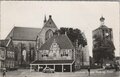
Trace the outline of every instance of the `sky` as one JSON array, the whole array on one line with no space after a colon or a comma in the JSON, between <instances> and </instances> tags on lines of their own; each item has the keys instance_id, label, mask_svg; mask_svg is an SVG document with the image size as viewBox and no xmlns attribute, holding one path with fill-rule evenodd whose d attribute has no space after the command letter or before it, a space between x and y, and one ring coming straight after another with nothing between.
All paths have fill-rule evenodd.
<instances>
[{"instance_id":1,"label":"sky","mask_svg":"<svg viewBox=\"0 0 120 77\"><path fill-rule=\"evenodd\" d=\"M116 48L115 53L116 56L120 56L119 48L120 50L119 43L119 36L120 38L119 31L119 24L120 26L119 19L119 3L117 2L107 2L101 1L103 2L97 1L98 2L91 1L93 2L86 1L88 2L82 1L2 1L1 4L1 25L0 29L1 33L1 39L4 39L8 34L14 26L25 27L43 28L43 23L45 14L48 20L49 15L52 15L52 19L53 19L58 28L63 27L68 27L77 28L81 30L81 31L85 33L88 43L89 53L92 57L92 31L99 27L100 25L100 20L99 20L101 16L105 17L105 25L108 27L113 29L113 37L115 48Z\"/></svg>"}]
</instances>

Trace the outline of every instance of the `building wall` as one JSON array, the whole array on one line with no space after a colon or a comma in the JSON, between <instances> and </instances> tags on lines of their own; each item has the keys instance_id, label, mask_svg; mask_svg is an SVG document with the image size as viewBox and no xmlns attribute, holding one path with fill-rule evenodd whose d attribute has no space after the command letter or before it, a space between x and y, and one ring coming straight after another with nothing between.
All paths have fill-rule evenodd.
<instances>
[{"instance_id":1,"label":"building wall","mask_svg":"<svg viewBox=\"0 0 120 77\"><path fill-rule=\"evenodd\" d=\"M83 64L85 65L89 65L89 53L88 46L86 46L82 48L83 54Z\"/></svg>"},{"instance_id":2,"label":"building wall","mask_svg":"<svg viewBox=\"0 0 120 77\"><path fill-rule=\"evenodd\" d=\"M82 57L81 48L77 49L75 51L75 70L80 70L81 69L82 61Z\"/></svg>"},{"instance_id":3,"label":"building wall","mask_svg":"<svg viewBox=\"0 0 120 77\"><path fill-rule=\"evenodd\" d=\"M110 48L109 48L110 50L107 49L106 51L108 50L109 51L111 50L113 52L113 55L114 55L114 46L113 49L111 49L113 45L111 44L111 48L110 45L108 45L109 40L110 41L113 42L113 33L111 28L108 28L106 26L101 26L95 30L93 31L93 57L96 62L96 57L100 55L98 55L97 51L95 51L96 48L100 48L100 47L110 47Z\"/></svg>"},{"instance_id":4,"label":"building wall","mask_svg":"<svg viewBox=\"0 0 120 77\"><path fill-rule=\"evenodd\" d=\"M75 70L80 70L81 68L81 66L88 66L89 64L89 52L87 46L84 47L80 46L77 48L76 47L75 54Z\"/></svg>"},{"instance_id":5,"label":"building wall","mask_svg":"<svg viewBox=\"0 0 120 77\"><path fill-rule=\"evenodd\" d=\"M2 68L2 61L0 59L0 68Z\"/></svg>"},{"instance_id":6,"label":"building wall","mask_svg":"<svg viewBox=\"0 0 120 77\"><path fill-rule=\"evenodd\" d=\"M83 47L81 47L81 51L84 53L82 53L83 57L83 65L87 65L88 67L89 63L89 52L88 45L87 45ZM87 39L84 33L84 31L82 34L85 40L87 41Z\"/></svg>"},{"instance_id":7,"label":"building wall","mask_svg":"<svg viewBox=\"0 0 120 77\"><path fill-rule=\"evenodd\" d=\"M7 68L14 68L15 66L15 54L13 42L11 41L7 47L6 48L6 53L5 66Z\"/></svg>"},{"instance_id":8,"label":"building wall","mask_svg":"<svg viewBox=\"0 0 120 77\"><path fill-rule=\"evenodd\" d=\"M57 51L43 50L39 50L39 55L38 53L39 57L39 60L72 60L73 59L72 54L73 53L72 49L61 49Z\"/></svg>"},{"instance_id":9,"label":"building wall","mask_svg":"<svg viewBox=\"0 0 120 77\"><path fill-rule=\"evenodd\" d=\"M98 40L95 40L99 38L101 41L104 41L103 44L106 43L106 40L110 40L113 41L113 33L111 28L97 28L99 29L94 30L92 34L93 34L93 48L96 48L97 46L97 44ZM109 35L110 36L107 36L107 32Z\"/></svg>"},{"instance_id":10,"label":"building wall","mask_svg":"<svg viewBox=\"0 0 120 77\"><path fill-rule=\"evenodd\" d=\"M108 40L114 41L113 40L113 33L111 28L99 28L97 29L92 32L93 36L93 47L95 45L97 41L95 41L96 37L97 37L103 41ZM109 35L110 36L107 36L107 32ZM104 43L105 43L105 42L104 41Z\"/></svg>"},{"instance_id":11,"label":"building wall","mask_svg":"<svg viewBox=\"0 0 120 77\"><path fill-rule=\"evenodd\" d=\"M4 67L5 55L6 50L5 47L0 47L0 68L3 68Z\"/></svg>"},{"instance_id":12,"label":"building wall","mask_svg":"<svg viewBox=\"0 0 120 77\"><path fill-rule=\"evenodd\" d=\"M58 29L56 28L44 27L43 28L40 33L38 37L39 45L40 43L39 47L43 44L45 43L46 39L45 38L49 36L46 36L46 32L49 30L52 30L50 31L54 32Z\"/></svg>"},{"instance_id":13,"label":"building wall","mask_svg":"<svg viewBox=\"0 0 120 77\"><path fill-rule=\"evenodd\" d=\"M36 52L36 41L28 41L30 40L25 41L13 40L14 45L15 49L15 52L16 56L15 54L16 58L15 56L18 65L24 64L28 64L33 61L35 60ZM24 50L24 54L23 52ZM24 57L25 57L25 58L24 59Z\"/></svg>"}]
</instances>

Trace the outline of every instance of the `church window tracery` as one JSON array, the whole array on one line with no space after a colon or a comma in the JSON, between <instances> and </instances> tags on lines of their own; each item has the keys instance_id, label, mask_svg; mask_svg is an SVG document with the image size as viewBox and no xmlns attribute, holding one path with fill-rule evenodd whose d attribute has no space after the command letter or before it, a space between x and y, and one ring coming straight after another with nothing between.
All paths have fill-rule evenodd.
<instances>
[{"instance_id":1,"label":"church window tracery","mask_svg":"<svg viewBox=\"0 0 120 77\"><path fill-rule=\"evenodd\" d=\"M46 33L45 36L45 40L47 40L53 36L53 32L50 28Z\"/></svg>"}]
</instances>

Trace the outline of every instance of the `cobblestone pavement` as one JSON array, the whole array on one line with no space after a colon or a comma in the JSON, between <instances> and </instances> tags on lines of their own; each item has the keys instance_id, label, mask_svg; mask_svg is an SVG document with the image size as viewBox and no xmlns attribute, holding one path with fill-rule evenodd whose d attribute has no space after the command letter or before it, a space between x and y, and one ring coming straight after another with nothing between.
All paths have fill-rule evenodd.
<instances>
[{"instance_id":1,"label":"cobblestone pavement","mask_svg":"<svg viewBox=\"0 0 120 77\"><path fill-rule=\"evenodd\" d=\"M28 70L24 69L24 71L22 68L21 70L13 71L11 71L7 72L6 77L116 77L120 77L120 71L118 72L114 72L114 70L110 70L106 71L105 70L103 71L95 70L91 70L91 74L92 75L88 76L88 74L87 70L83 70L75 72L67 72L63 73L59 72L53 73L49 73L35 72L31 72L27 69ZM0 77L2 77L2 73L0 73Z\"/></svg>"}]
</instances>

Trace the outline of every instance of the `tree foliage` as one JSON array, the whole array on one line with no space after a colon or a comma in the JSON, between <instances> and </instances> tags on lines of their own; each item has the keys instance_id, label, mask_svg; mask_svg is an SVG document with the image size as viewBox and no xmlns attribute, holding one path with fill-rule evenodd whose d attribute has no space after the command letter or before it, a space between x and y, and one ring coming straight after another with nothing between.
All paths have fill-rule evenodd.
<instances>
[{"instance_id":1,"label":"tree foliage","mask_svg":"<svg viewBox=\"0 0 120 77\"><path fill-rule=\"evenodd\" d=\"M65 31L67 35L75 47L76 44L77 39L78 41L78 45L82 45L83 47L87 45L87 41L86 40L83 36L81 30L77 29L69 28L61 27L58 31L54 32L57 33L59 32L61 34L65 34Z\"/></svg>"}]
</instances>

